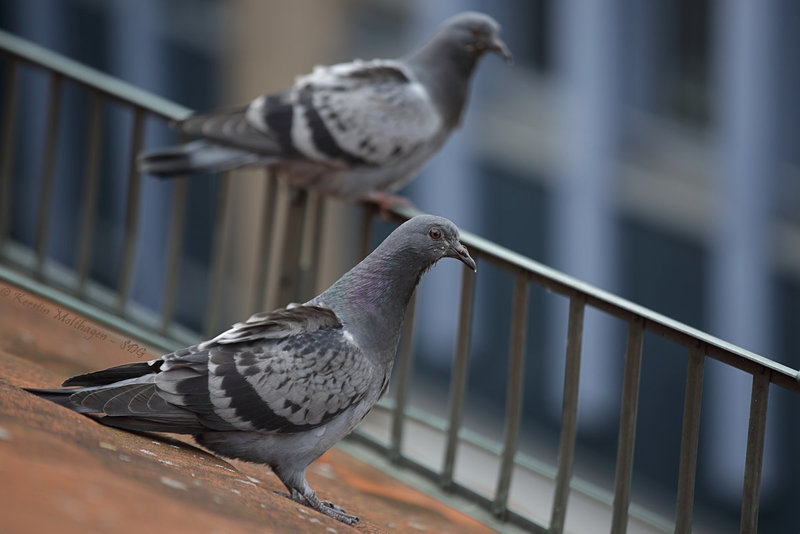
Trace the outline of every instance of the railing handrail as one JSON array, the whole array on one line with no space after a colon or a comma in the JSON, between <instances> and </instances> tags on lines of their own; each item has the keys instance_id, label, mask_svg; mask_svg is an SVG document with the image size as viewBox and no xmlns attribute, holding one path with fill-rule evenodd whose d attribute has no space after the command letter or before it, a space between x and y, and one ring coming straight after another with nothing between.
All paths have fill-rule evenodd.
<instances>
[{"instance_id":1,"label":"railing handrail","mask_svg":"<svg viewBox=\"0 0 800 534\"><path fill-rule=\"evenodd\" d=\"M67 57L7 32L0 30L0 50L27 62L38 65L55 72L73 81L90 87L118 100L143 108L150 112L170 120L180 120L193 113L190 109L78 62Z\"/></svg>"},{"instance_id":2,"label":"railing handrail","mask_svg":"<svg viewBox=\"0 0 800 534\"><path fill-rule=\"evenodd\" d=\"M525 271L542 287L565 296L581 295L586 298L586 304L627 321L634 317L641 317L645 322L644 329L661 335L687 348L699 342L705 345L705 353L710 357L727 363L752 374L755 366L771 371L770 381L783 388L800 393L800 371L738 346L592 285L584 282L470 232L461 230L461 241L481 258ZM398 221L404 221L422 213L410 207L398 206L389 209Z\"/></svg>"}]
</instances>

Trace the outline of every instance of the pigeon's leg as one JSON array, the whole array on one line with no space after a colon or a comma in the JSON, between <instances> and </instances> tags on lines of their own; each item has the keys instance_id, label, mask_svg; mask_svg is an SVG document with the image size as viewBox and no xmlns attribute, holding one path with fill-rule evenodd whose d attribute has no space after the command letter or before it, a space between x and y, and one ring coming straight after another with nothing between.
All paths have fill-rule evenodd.
<instances>
[{"instance_id":1,"label":"pigeon's leg","mask_svg":"<svg viewBox=\"0 0 800 534\"><path fill-rule=\"evenodd\" d=\"M389 210L391 207L396 206L413 207L410 201L404 197L383 191L373 191L364 196L364 201L375 204L379 209L382 219L388 220Z\"/></svg>"},{"instance_id":2,"label":"pigeon's leg","mask_svg":"<svg viewBox=\"0 0 800 534\"><path fill-rule=\"evenodd\" d=\"M288 477L284 478L283 474L278 470L274 470L289 491L288 497L294 501L349 525L355 525L359 522L359 517L345 513L344 509L328 501L321 501L307 483L305 479L304 471L291 473Z\"/></svg>"}]
</instances>

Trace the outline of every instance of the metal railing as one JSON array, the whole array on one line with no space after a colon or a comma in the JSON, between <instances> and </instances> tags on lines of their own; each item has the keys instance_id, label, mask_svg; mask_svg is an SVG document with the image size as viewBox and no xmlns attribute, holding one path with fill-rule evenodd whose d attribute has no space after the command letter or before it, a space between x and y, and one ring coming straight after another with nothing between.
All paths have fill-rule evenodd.
<instances>
[{"instance_id":1,"label":"metal railing","mask_svg":"<svg viewBox=\"0 0 800 534\"><path fill-rule=\"evenodd\" d=\"M457 453L469 439L462 427L477 275L465 268L462 274L457 331L446 421L431 424L431 418L415 416L408 406L415 302L409 306L397 367L393 398L380 404L393 415L388 444L362 432L357 436L398 464L423 474L446 490L469 499L507 522L535 532L563 533L570 491L576 491L572 474L576 443L584 314L587 307L617 318L628 326L612 510L611 533L625 533L629 516L644 332L658 334L685 348L688 357L674 532L691 533L704 365L708 357L752 375L752 388L741 511L740 532L757 532L760 485L769 389L772 385L800 394L799 372L579 281L467 232L462 239L479 264L489 263L514 276L504 437L498 449L499 469L491 497L460 483L454 475ZM184 118L190 111L0 31L0 49L5 66L0 165L0 277L49 297L166 351L216 331L221 320L225 263L230 256L227 232L231 223L230 178L222 176L216 199L208 300L205 312L204 332L194 333L182 328L174 319L182 232L188 217L186 180L177 180L169 228L169 251L165 261L165 296L159 311L141 311L131 300L130 290L136 249L146 236L137 235L141 184L134 160L144 141L144 120L151 117L166 121ZM510 480L526 459L518 450L521 421L528 299L531 284L567 298L569 304L562 419L550 522L543 525L509 507ZM254 280L252 309L267 309L314 294L325 202L316 195L292 190L285 179L268 176L254 272L267 274ZM115 288L104 287L90 279L88 266L93 253L94 211L100 177L98 161L102 151L101 104L109 99L133 110L122 255ZM63 86L71 82L91 94L86 142L87 153L75 270L58 266L47 256L58 127ZM19 71L25 67L47 72L50 83L38 212L34 246L24 247L9 238L15 147L15 129ZM444 457L438 470L427 467L403 452L405 422L410 419L440 429L445 437ZM364 207L358 233L361 255L369 251L375 211ZM401 222L415 213L409 209L395 209L390 217Z\"/></svg>"},{"instance_id":2,"label":"metal railing","mask_svg":"<svg viewBox=\"0 0 800 534\"><path fill-rule=\"evenodd\" d=\"M549 526L532 524L524 518L508 516L536 532L563 532L575 451L584 311L588 305L627 323L627 333L613 505L612 534L626 532L631 493L636 423L644 332L652 332L686 348L688 359L676 504L675 533L691 533L705 358L712 358L752 375L752 384L742 496L740 533L757 532L759 499L769 389L771 384L800 394L800 372L764 357L745 350L679 322L579 281L476 236L465 233L461 238L479 264L488 262L514 273L515 278L511 328L509 382L502 461L494 499L489 500L465 487L458 488L460 492L487 506L498 516L508 515L507 502L511 470L516 452L521 410L523 352L529 284L535 284L569 299L569 312L561 430L555 493ZM450 418L447 427L447 452L440 473L428 473L440 479L446 488L453 484L452 473L463 407L474 288L474 275L466 268L462 281L459 327L451 387ZM403 435L393 434L389 451L399 451ZM395 409L395 420L403 419L403 406L398 404Z\"/></svg>"}]
</instances>

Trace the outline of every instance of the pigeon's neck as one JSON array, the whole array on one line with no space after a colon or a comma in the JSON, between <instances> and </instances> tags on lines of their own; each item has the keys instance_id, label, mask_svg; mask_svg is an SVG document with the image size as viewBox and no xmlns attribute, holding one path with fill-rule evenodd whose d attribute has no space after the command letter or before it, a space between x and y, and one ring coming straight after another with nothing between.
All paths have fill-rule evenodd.
<instances>
[{"instance_id":1,"label":"pigeon's neck","mask_svg":"<svg viewBox=\"0 0 800 534\"><path fill-rule=\"evenodd\" d=\"M347 330L356 337L359 346L367 352L367 356L376 358L382 363L393 362L407 305L419 280L425 269L425 265L416 270L410 267L420 262L410 251L394 251L390 254L384 254L380 246L367 258L348 272L315 300L332 309L340 319Z\"/></svg>"},{"instance_id":2,"label":"pigeon's neck","mask_svg":"<svg viewBox=\"0 0 800 534\"><path fill-rule=\"evenodd\" d=\"M429 92L448 127L455 128L460 122L462 113L468 98L470 79L480 56L465 51L463 47L452 41L437 35L406 58L405 61Z\"/></svg>"}]
</instances>

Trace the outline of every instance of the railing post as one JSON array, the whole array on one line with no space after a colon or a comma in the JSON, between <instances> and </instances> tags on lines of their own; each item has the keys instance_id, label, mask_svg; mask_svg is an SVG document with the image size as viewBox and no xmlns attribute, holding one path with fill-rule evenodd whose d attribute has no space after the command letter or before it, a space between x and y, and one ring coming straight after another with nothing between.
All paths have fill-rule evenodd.
<instances>
[{"instance_id":1,"label":"railing post","mask_svg":"<svg viewBox=\"0 0 800 534\"><path fill-rule=\"evenodd\" d=\"M285 262L284 256L286 249L287 229L289 222L290 214L291 194L288 175L277 171L275 175L274 193L276 197L274 206L274 217L271 224L270 248L266 275L265 306L265 311L269 311L287 303L280 303L281 278Z\"/></svg>"},{"instance_id":2,"label":"railing post","mask_svg":"<svg viewBox=\"0 0 800 534\"><path fill-rule=\"evenodd\" d=\"M582 348L583 325L585 306L585 296L571 296L569 311L563 398L561 432L558 457L558 467L552 512L549 530L549 534L561 534L563 531L570 488L577 432L577 420L581 354Z\"/></svg>"},{"instance_id":3,"label":"railing post","mask_svg":"<svg viewBox=\"0 0 800 534\"><path fill-rule=\"evenodd\" d=\"M89 127L87 135L86 168L84 178L84 185L83 198L81 206L81 217L79 243L76 260L77 279L75 289L79 295L83 292L92 258L94 231L96 225L97 215L96 209L99 184L99 169L101 156L102 138L101 134L102 124L102 98L99 92L92 90L89 117Z\"/></svg>"},{"instance_id":4,"label":"railing post","mask_svg":"<svg viewBox=\"0 0 800 534\"><path fill-rule=\"evenodd\" d=\"M301 252L297 270L297 284L296 299L301 302L313 297L317 293L316 286L321 255L326 200L324 196L314 191L308 191L307 203Z\"/></svg>"},{"instance_id":5,"label":"railing post","mask_svg":"<svg viewBox=\"0 0 800 534\"><path fill-rule=\"evenodd\" d=\"M222 299L222 293L229 240L227 238L230 216L229 201L231 184L229 173L225 172L218 177L215 213L212 229L213 234L209 283L204 330L204 335L209 338L217 333L219 317Z\"/></svg>"},{"instance_id":6,"label":"railing post","mask_svg":"<svg viewBox=\"0 0 800 534\"><path fill-rule=\"evenodd\" d=\"M397 368L395 372L394 393L395 403L392 421L389 454L390 461L398 463L402 456L402 445L404 430L405 415L413 363L414 330L413 326L416 306L416 290L412 295L405 315L401 337L401 344L398 357Z\"/></svg>"},{"instance_id":7,"label":"railing post","mask_svg":"<svg viewBox=\"0 0 800 534\"><path fill-rule=\"evenodd\" d=\"M61 90L63 78L59 73L52 73L51 83L49 95L48 114L45 130L45 140L40 185L40 192L35 239L36 259L36 274L41 277L44 261L46 256L50 219L52 212L50 208L52 196L53 178L57 147L58 127L61 103Z\"/></svg>"},{"instance_id":8,"label":"railing post","mask_svg":"<svg viewBox=\"0 0 800 534\"><path fill-rule=\"evenodd\" d=\"M309 192L305 189L289 185L289 209L284 239L284 247L278 280L279 284L277 306L281 307L293 302L301 300L299 281L300 268L299 270L302 241L307 220L307 215Z\"/></svg>"},{"instance_id":9,"label":"railing post","mask_svg":"<svg viewBox=\"0 0 800 534\"><path fill-rule=\"evenodd\" d=\"M178 278L180 267L181 253L183 249L183 235L186 218L186 207L188 191L188 180L184 177L179 177L174 181L172 210L170 215L169 240L166 268L166 285L164 293L164 300L162 305L161 332L166 334L173 320L178 291Z\"/></svg>"},{"instance_id":10,"label":"railing post","mask_svg":"<svg viewBox=\"0 0 800 534\"><path fill-rule=\"evenodd\" d=\"M273 253L272 248L273 238L273 226L275 222L278 191L278 178L274 169L269 167L264 170L264 193L261 217L261 229L256 260L254 292L253 312L265 311L266 291L270 257Z\"/></svg>"},{"instance_id":11,"label":"railing post","mask_svg":"<svg viewBox=\"0 0 800 534\"><path fill-rule=\"evenodd\" d=\"M462 420L463 407L468 371L468 365L475 285L476 276L466 265L463 266L460 307L453 367L450 387L449 412L449 419L446 446L440 483L445 489L452 484L455 460Z\"/></svg>"},{"instance_id":12,"label":"railing post","mask_svg":"<svg viewBox=\"0 0 800 534\"><path fill-rule=\"evenodd\" d=\"M377 209L373 204L365 202L361 204L361 215L359 225L359 248L357 261L360 261L368 255L371 249L372 229L372 222Z\"/></svg>"},{"instance_id":13,"label":"railing post","mask_svg":"<svg viewBox=\"0 0 800 534\"><path fill-rule=\"evenodd\" d=\"M759 499L766 426L770 373L767 369L753 375L751 398L744 477L740 529L740 534L755 534L758 530Z\"/></svg>"},{"instance_id":14,"label":"railing post","mask_svg":"<svg viewBox=\"0 0 800 534\"><path fill-rule=\"evenodd\" d=\"M700 422L705 354L702 346L699 342L690 348L685 390L684 407L679 472L676 508L675 534L691 534L693 507Z\"/></svg>"},{"instance_id":15,"label":"railing post","mask_svg":"<svg viewBox=\"0 0 800 534\"><path fill-rule=\"evenodd\" d=\"M271 232L266 283L266 310L271 310L286 305L297 298L298 267L301 249L301 242L306 216L308 194L306 190L292 186L288 174L278 173L278 182L275 193L279 197L275 200L276 206L274 217L270 224ZM266 229L267 221L262 221Z\"/></svg>"},{"instance_id":16,"label":"railing post","mask_svg":"<svg viewBox=\"0 0 800 534\"><path fill-rule=\"evenodd\" d=\"M492 511L497 517L504 518L507 514L507 503L510 491L510 486L518 443L519 429L522 411L524 376L524 361L528 300L528 279L525 272L519 271L515 277L512 309L508 380L506 406L504 441L495 497L492 506Z\"/></svg>"},{"instance_id":17,"label":"railing post","mask_svg":"<svg viewBox=\"0 0 800 534\"><path fill-rule=\"evenodd\" d=\"M16 136L14 130L18 106L17 101L18 61L9 57L9 63L4 86L3 121L0 137L0 247L7 237L10 229L11 213L12 178Z\"/></svg>"},{"instance_id":18,"label":"railing post","mask_svg":"<svg viewBox=\"0 0 800 534\"><path fill-rule=\"evenodd\" d=\"M628 331L620 419L620 424L616 465L611 534L625 534L627 529L633 467L635 434L638 402L643 338L643 318L637 316L633 318L629 324Z\"/></svg>"},{"instance_id":19,"label":"railing post","mask_svg":"<svg viewBox=\"0 0 800 534\"><path fill-rule=\"evenodd\" d=\"M118 304L118 311L123 314L129 298L137 242L138 228L141 177L137 167L137 159L142 147L144 120L145 109L135 106L134 112L131 142L127 195L123 243L121 255L121 264L118 279L117 287L119 295Z\"/></svg>"}]
</instances>

